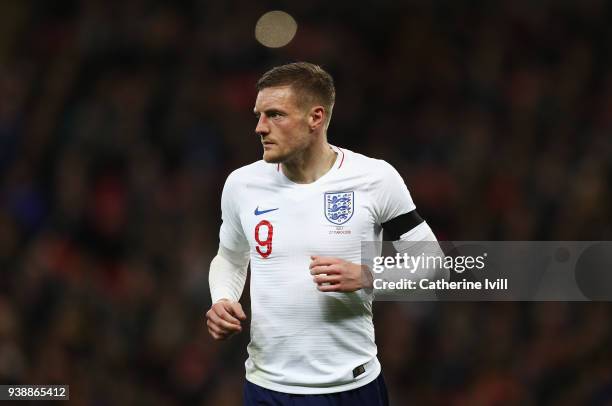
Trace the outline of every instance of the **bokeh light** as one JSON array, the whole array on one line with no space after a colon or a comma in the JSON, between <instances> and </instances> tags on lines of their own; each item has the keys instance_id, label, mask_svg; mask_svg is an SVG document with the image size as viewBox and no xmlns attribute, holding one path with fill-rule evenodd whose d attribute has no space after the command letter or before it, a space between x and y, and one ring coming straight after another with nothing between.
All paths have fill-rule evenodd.
<instances>
[{"instance_id":1,"label":"bokeh light","mask_svg":"<svg viewBox=\"0 0 612 406\"><path fill-rule=\"evenodd\" d=\"M277 10L268 12L261 16L258 21L255 28L255 36L258 42L267 47L275 48L283 47L292 41L297 31L297 24L294 18L286 12Z\"/></svg>"}]
</instances>

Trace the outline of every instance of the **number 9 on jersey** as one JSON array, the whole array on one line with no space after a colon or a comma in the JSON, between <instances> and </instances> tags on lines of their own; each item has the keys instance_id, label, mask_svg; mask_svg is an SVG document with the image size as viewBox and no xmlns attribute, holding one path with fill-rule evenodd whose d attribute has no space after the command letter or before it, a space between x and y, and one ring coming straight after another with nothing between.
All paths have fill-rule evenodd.
<instances>
[{"instance_id":1,"label":"number 9 on jersey","mask_svg":"<svg viewBox=\"0 0 612 406\"><path fill-rule=\"evenodd\" d=\"M263 259L267 258L271 255L272 251L273 227L271 223L266 220L261 220L256 226L254 232L255 241L256 241L258 245L255 250L260 254ZM262 239L262 235L266 237Z\"/></svg>"}]
</instances>

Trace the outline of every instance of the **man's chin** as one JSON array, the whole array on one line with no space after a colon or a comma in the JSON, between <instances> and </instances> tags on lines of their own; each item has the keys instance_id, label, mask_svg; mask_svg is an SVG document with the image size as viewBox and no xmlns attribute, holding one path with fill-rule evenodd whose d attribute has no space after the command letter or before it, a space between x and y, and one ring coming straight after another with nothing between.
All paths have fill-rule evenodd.
<instances>
[{"instance_id":1,"label":"man's chin","mask_svg":"<svg viewBox=\"0 0 612 406\"><path fill-rule=\"evenodd\" d=\"M283 161L282 157L280 155L264 151L263 156L263 160L267 163L282 163Z\"/></svg>"}]
</instances>

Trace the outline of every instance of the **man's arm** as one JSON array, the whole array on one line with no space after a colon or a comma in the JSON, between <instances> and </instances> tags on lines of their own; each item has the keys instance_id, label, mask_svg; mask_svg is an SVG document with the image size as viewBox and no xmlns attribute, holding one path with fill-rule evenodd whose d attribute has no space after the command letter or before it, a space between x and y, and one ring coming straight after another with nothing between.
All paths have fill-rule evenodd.
<instances>
[{"instance_id":1,"label":"man's arm","mask_svg":"<svg viewBox=\"0 0 612 406\"><path fill-rule=\"evenodd\" d=\"M445 256L439 244L435 235L429 226L425 221L421 221L421 223L414 227L409 232L402 234L397 240L392 232L388 234L389 241L393 241L393 252L410 257L421 257L430 259L439 258L441 265ZM417 282L422 279L434 280L441 279L449 280L449 270L442 267L437 266L437 261L431 261L432 266L428 260L419 262L421 263L415 269L411 269L409 272L400 270L395 274L391 272L386 273L386 279L391 278L391 282L394 276L399 279L409 279Z\"/></svg>"},{"instance_id":2,"label":"man's arm","mask_svg":"<svg viewBox=\"0 0 612 406\"><path fill-rule=\"evenodd\" d=\"M317 285L317 289L323 292L352 292L364 288L371 288L373 277L367 266L353 263L335 257L319 257L313 256L310 267L310 271L313 276L313 280ZM409 253L416 256L422 253L431 256L443 256L435 235L427 223L420 218L416 212L393 223L394 231L385 235L391 241L395 241L394 246L399 253ZM440 277L448 279L448 275L441 275L439 269L422 266L411 274L416 278L430 277L435 279ZM412 226L407 232L396 231ZM421 220L414 226L413 221L416 217ZM418 249L418 253L412 251ZM395 232L400 233L398 237Z\"/></svg>"},{"instance_id":3,"label":"man's arm","mask_svg":"<svg viewBox=\"0 0 612 406\"><path fill-rule=\"evenodd\" d=\"M237 332L241 331L240 320L247 320L239 301L245 283L249 258L249 245L244 235L240 219L240 209L237 197L240 180L236 171L229 175L224 186L221 198L222 222L219 234L220 241L218 254L213 259L210 266L209 281L213 305L206 314L209 332L216 340L222 340Z\"/></svg>"},{"instance_id":4,"label":"man's arm","mask_svg":"<svg viewBox=\"0 0 612 406\"><path fill-rule=\"evenodd\" d=\"M234 334L242 331L241 322L247 319L239 301L245 284L249 259L248 251L244 253L231 251L220 245L218 253L211 262L209 276L209 282L213 304L206 314L209 332L215 340L223 340Z\"/></svg>"}]
</instances>

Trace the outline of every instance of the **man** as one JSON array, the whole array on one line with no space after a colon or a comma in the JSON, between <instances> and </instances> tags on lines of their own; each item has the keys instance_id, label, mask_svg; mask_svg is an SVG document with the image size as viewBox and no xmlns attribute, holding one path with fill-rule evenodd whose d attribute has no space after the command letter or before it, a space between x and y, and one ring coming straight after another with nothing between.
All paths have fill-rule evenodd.
<instances>
[{"instance_id":1,"label":"man","mask_svg":"<svg viewBox=\"0 0 612 406\"><path fill-rule=\"evenodd\" d=\"M219 341L241 331L246 317L238 301L244 286L249 260L251 264L251 295L252 307L251 338L246 365L245 404L288 404L387 405L388 399L374 340L371 297L363 291L368 280L362 276L361 241L381 241L383 228L391 240L435 241L435 237L426 223L419 217L407 188L400 176L388 163L327 144L327 132L335 99L335 89L331 76L317 65L301 62L276 67L265 73L258 81L254 112L258 121L255 131L263 145L263 159L234 171L227 179L222 196L222 221L219 252L210 265L210 285L213 304L207 315L207 324L210 334Z\"/></svg>"}]
</instances>

